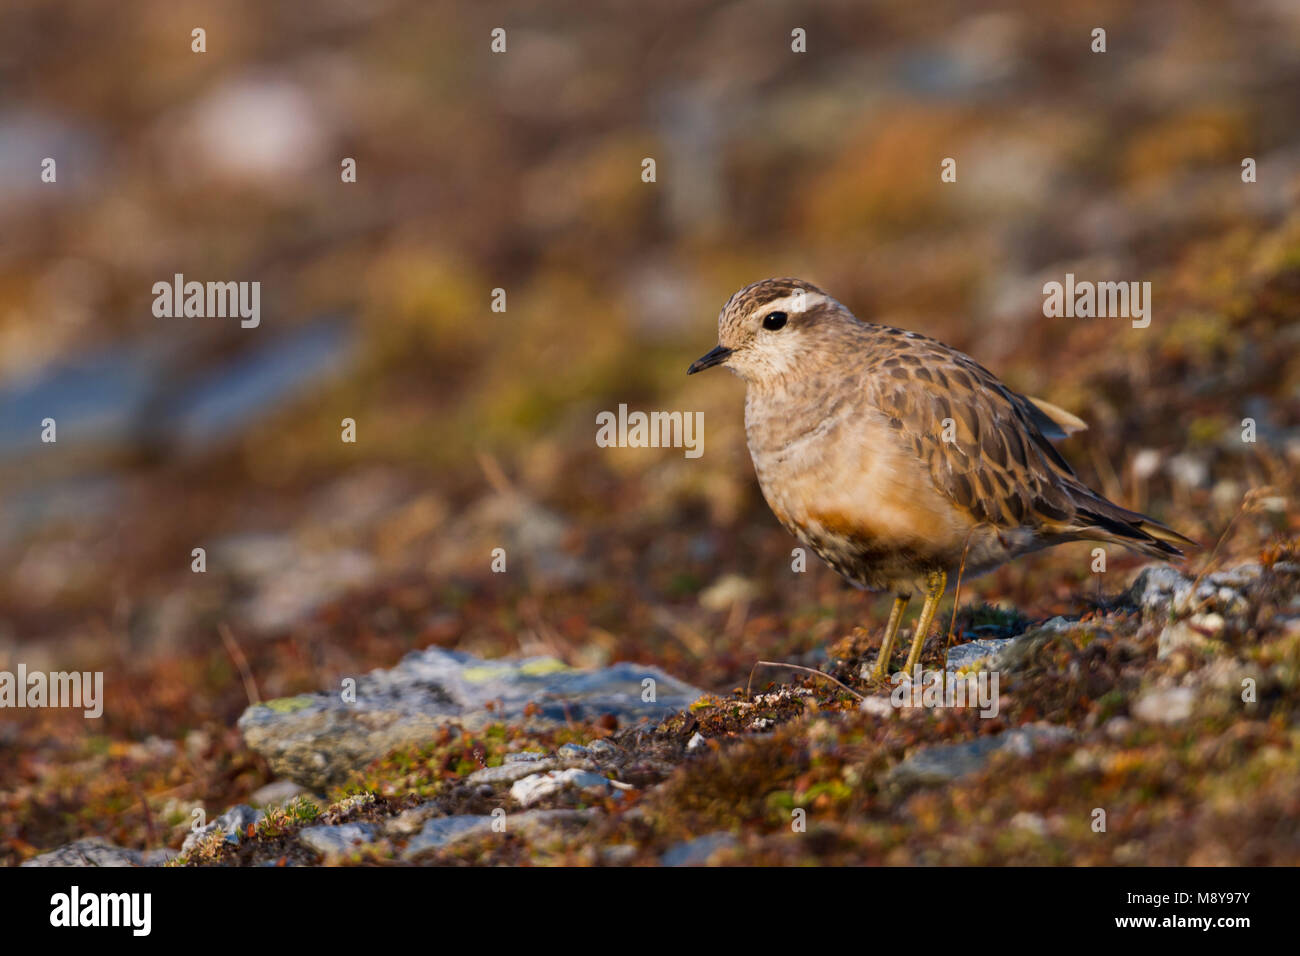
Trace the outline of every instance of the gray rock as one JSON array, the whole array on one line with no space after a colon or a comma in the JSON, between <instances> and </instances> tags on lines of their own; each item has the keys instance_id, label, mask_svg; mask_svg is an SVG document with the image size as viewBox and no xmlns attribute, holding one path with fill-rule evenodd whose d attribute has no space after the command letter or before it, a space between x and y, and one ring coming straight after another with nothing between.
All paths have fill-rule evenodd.
<instances>
[{"instance_id":1,"label":"gray rock","mask_svg":"<svg viewBox=\"0 0 1300 956\"><path fill-rule=\"evenodd\" d=\"M615 757L619 749L605 739L597 739L587 743L587 749L592 757L598 760L606 760Z\"/></svg>"},{"instance_id":2,"label":"gray rock","mask_svg":"<svg viewBox=\"0 0 1300 956\"><path fill-rule=\"evenodd\" d=\"M160 848L144 851L141 855L141 865L147 867L153 867L162 866L171 860L179 856L179 851L169 848Z\"/></svg>"},{"instance_id":3,"label":"gray rock","mask_svg":"<svg viewBox=\"0 0 1300 956\"><path fill-rule=\"evenodd\" d=\"M1213 586L1240 589L1244 589L1255 583L1259 578L1262 572L1262 566L1255 562L1247 562L1233 568L1208 575L1207 580Z\"/></svg>"},{"instance_id":4,"label":"gray rock","mask_svg":"<svg viewBox=\"0 0 1300 956\"><path fill-rule=\"evenodd\" d=\"M254 792L249 798L251 806L261 808L272 808L285 806L301 796L312 796L309 790L290 780L277 780L265 785Z\"/></svg>"},{"instance_id":5,"label":"gray rock","mask_svg":"<svg viewBox=\"0 0 1300 956\"><path fill-rule=\"evenodd\" d=\"M478 815L455 815L428 820L420 832L409 842L401 856L410 859L430 850L449 845L459 840L494 833L492 816ZM554 833L583 825L598 815L598 810L555 809L551 810L533 810L503 817L504 828L498 831L503 834L512 833L534 841Z\"/></svg>"},{"instance_id":6,"label":"gray rock","mask_svg":"<svg viewBox=\"0 0 1300 956\"><path fill-rule=\"evenodd\" d=\"M954 646L949 650L947 660L947 671L954 672L980 664L992 663L1004 648L1012 643L1016 638L994 638L977 640Z\"/></svg>"},{"instance_id":7,"label":"gray rock","mask_svg":"<svg viewBox=\"0 0 1300 956\"><path fill-rule=\"evenodd\" d=\"M101 838L88 838L79 840L25 861L21 866L28 867L113 867L158 866L175 855L175 851L148 851L144 854L138 851L117 846Z\"/></svg>"},{"instance_id":8,"label":"gray rock","mask_svg":"<svg viewBox=\"0 0 1300 956\"><path fill-rule=\"evenodd\" d=\"M1056 635L1066 633L1080 626L1078 621L1057 616L1027 630L1001 646L991 668L1001 671L1015 671L1033 660L1038 649L1053 640Z\"/></svg>"},{"instance_id":9,"label":"gray rock","mask_svg":"<svg viewBox=\"0 0 1300 956\"><path fill-rule=\"evenodd\" d=\"M1058 615L1046 621L1031 630L1035 632L1040 633L1060 633L1067 632L1078 626L1079 621Z\"/></svg>"},{"instance_id":10,"label":"gray rock","mask_svg":"<svg viewBox=\"0 0 1300 956\"><path fill-rule=\"evenodd\" d=\"M585 760L590 757L590 751L585 747L571 743L566 743L557 749L557 757L563 761Z\"/></svg>"},{"instance_id":11,"label":"gray rock","mask_svg":"<svg viewBox=\"0 0 1300 956\"><path fill-rule=\"evenodd\" d=\"M1192 580L1168 565L1153 565L1142 569L1126 593L1126 599L1144 610L1167 614L1171 604L1181 603L1190 592Z\"/></svg>"},{"instance_id":12,"label":"gray rock","mask_svg":"<svg viewBox=\"0 0 1300 956\"><path fill-rule=\"evenodd\" d=\"M535 761L506 763L499 766L483 768L468 775L465 779L466 783L472 785L490 785L511 784L526 777L554 769L558 766L558 761L548 759Z\"/></svg>"},{"instance_id":13,"label":"gray rock","mask_svg":"<svg viewBox=\"0 0 1300 956\"><path fill-rule=\"evenodd\" d=\"M485 660L463 653L431 648L410 654L394 669L373 671L358 679L356 703L348 705L334 692L278 699L246 709L238 724L249 746L267 759L274 772L317 791L344 780L348 771L395 749L424 743L443 725L458 724L472 730L503 720L536 729L546 729L611 713L624 725L647 719L654 722L687 707L703 693L652 666L623 663L595 670L572 670L552 658ZM648 677L656 681L656 701L646 702L641 699L641 681Z\"/></svg>"},{"instance_id":14,"label":"gray rock","mask_svg":"<svg viewBox=\"0 0 1300 956\"><path fill-rule=\"evenodd\" d=\"M226 834L226 839L230 842L238 844L250 824L256 824L265 816L265 812L244 804L239 804L227 811L199 830L188 833L184 841L181 852L188 853L214 831L219 830Z\"/></svg>"},{"instance_id":15,"label":"gray rock","mask_svg":"<svg viewBox=\"0 0 1300 956\"><path fill-rule=\"evenodd\" d=\"M362 845L374 842L378 836L378 827L369 823L350 823L340 825L311 827L302 829L298 834L299 841L323 856L335 856L352 852Z\"/></svg>"},{"instance_id":16,"label":"gray rock","mask_svg":"<svg viewBox=\"0 0 1300 956\"><path fill-rule=\"evenodd\" d=\"M546 759L547 754L541 751L521 751L504 755L504 763L508 764L512 763L535 762Z\"/></svg>"},{"instance_id":17,"label":"gray rock","mask_svg":"<svg viewBox=\"0 0 1300 956\"><path fill-rule=\"evenodd\" d=\"M891 782L926 784L947 782L982 768L993 753L1006 750L1025 757L1037 750L1073 739L1076 734L1072 729L1055 725L1039 723L1013 729L994 736L982 737L970 742L923 747L896 766L889 774Z\"/></svg>"},{"instance_id":18,"label":"gray rock","mask_svg":"<svg viewBox=\"0 0 1300 956\"><path fill-rule=\"evenodd\" d=\"M417 835L411 839L402 853L403 857L409 859L423 852L444 846L456 840L470 835L491 832L492 817L488 815L452 815L428 820Z\"/></svg>"},{"instance_id":19,"label":"gray rock","mask_svg":"<svg viewBox=\"0 0 1300 956\"><path fill-rule=\"evenodd\" d=\"M514 783L510 791L510 797L523 806L530 806L567 788L608 790L611 781L599 774L576 768L534 774L519 780Z\"/></svg>"},{"instance_id":20,"label":"gray rock","mask_svg":"<svg viewBox=\"0 0 1300 956\"><path fill-rule=\"evenodd\" d=\"M1146 611L1158 614L1169 615L1190 610L1193 579L1166 565L1144 567L1125 594L1126 599ZM1242 611L1246 604L1246 591L1258 581L1263 568L1257 563L1245 563L1234 568L1207 575L1196 587L1195 602L1202 610L1211 607L1225 613Z\"/></svg>"},{"instance_id":21,"label":"gray rock","mask_svg":"<svg viewBox=\"0 0 1300 956\"><path fill-rule=\"evenodd\" d=\"M706 865L715 854L738 845L736 837L729 832L719 831L677 844L665 851L662 855L660 861L662 865L673 867Z\"/></svg>"}]
</instances>

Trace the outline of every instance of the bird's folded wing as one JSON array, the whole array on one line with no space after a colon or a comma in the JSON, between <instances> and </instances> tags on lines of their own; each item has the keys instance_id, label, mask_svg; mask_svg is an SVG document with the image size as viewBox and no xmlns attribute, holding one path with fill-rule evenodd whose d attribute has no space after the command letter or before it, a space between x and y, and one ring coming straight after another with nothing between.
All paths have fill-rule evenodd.
<instances>
[{"instance_id":1,"label":"bird's folded wing","mask_svg":"<svg viewBox=\"0 0 1300 956\"><path fill-rule=\"evenodd\" d=\"M1042 407L1008 388L968 356L928 339L918 337L901 342L896 339L872 362L865 383L880 414L928 467L936 488L979 522L1007 528L1020 527L1064 528L1071 523L1075 510L1068 486L1076 482L1073 471L1044 435L1038 420L1057 426Z\"/></svg>"}]
</instances>

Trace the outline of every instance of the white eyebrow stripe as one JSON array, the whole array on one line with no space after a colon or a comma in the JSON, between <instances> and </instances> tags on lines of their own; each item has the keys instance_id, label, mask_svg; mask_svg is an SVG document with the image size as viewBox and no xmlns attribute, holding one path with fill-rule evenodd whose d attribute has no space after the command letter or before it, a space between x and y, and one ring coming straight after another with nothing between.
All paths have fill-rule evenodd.
<instances>
[{"instance_id":1,"label":"white eyebrow stripe","mask_svg":"<svg viewBox=\"0 0 1300 956\"><path fill-rule=\"evenodd\" d=\"M762 305L760 311L765 313L769 311L784 311L796 314L809 311L818 306L828 301L828 297L821 293L805 292L800 297L797 293L784 297L768 301ZM795 308L796 304L802 304L802 309Z\"/></svg>"}]
</instances>

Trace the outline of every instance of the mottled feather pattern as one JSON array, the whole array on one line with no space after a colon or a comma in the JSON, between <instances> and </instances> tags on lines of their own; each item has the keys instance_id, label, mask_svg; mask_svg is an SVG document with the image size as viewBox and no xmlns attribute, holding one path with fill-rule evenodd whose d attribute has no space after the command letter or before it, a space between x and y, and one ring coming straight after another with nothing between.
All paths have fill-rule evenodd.
<instances>
[{"instance_id":1,"label":"mottled feather pattern","mask_svg":"<svg viewBox=\"0 0 1300 956\"><path fill-rule=\"evenodd\" d=\"M1031 526L1059 533L1074 515L1067 483L1075 475L1035 424L1035 407L1026 399L1001 385L988 371L963 354L917 334L887 327L863 325L864 385L873 404L889 417L891 425L927 466L935 486L976 521L1003 528Z\"/></svg>"}]
</instances>

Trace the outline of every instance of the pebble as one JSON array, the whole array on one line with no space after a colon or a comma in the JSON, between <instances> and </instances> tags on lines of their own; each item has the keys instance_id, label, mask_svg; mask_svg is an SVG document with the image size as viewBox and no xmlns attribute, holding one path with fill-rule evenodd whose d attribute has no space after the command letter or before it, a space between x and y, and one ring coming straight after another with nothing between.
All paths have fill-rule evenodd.
<instances>
[{"instance_id":1,"label":"pebble","mask_svg":"<svg viewBox=\"0 0 1300 956\"><path fill-rule=\"evenodd\" d=\"M160 866L177 855L176 851L166 848L150 850L143 852L117 846L101 838L89 838L79 840L21 863L22 867L151 867Z\"/></svg>"},{"instance_id":2,"label":"pebble","mask_svg":"<svg viewBox=\"0 0 1300 956\"><path fill-rule=\"evenodd\" d=\"M267 784L255 791L249 798L250 806L261 808L282 807L292 802L300 796L311 796L310 790L291 780L278 780Z\"/></svg>"},{"instance_id":3,"label":"pebble","mask_svg":"<svg viewBox=\"0 0 1300 956\"><path fill-rule=\"evenodd\" d=\"M889 780L910 783L944 783L981 769L993 753L1005 750L1025 757L1041 748L1055 745L1073 739L1077 734L1070 728L1044 723L1035 723L1012 729L993 736L981 737L969 742L922 747L899 764L889 774Z\"/></svg>"},{"instance_id":4,"label":"pebble","mask_svg":"<svg viewBox=\"0 0 1300 956\"><path fill-rule=\"evenodd\" d=\"M609 790L610 781L603 775L576 768L567 769L529 776L515 782L510 791L510 797L523 806L530 806L567 788L586 789L599 788L604 791Z\"/></svg>"},{"instance_id":5,"label":"pebble","mask_svg":"<svg viewBox=\"0 0 1300 956\"><path fill-rule=\"evenodd\" d=\"M557 760L545 759L543 760L505 763L499 766L482 768L473 772L465 778L465 782L472 786L487 784L492 785L511 784L526 777L556 768L558 764Z\"/></svg>"},{"instance_id":6,"label":"pebble","mask_svg":"<svg viewBox=\"0 0 1300 956\"><path fill-rule=\"evenodd\" d=\"M950 672L955 672L994 660L1003 648L1014 642L1017 638L991 638L977 640L953 646L949 649L946 668Z\"/></svg>"},{"instance_id":7,"label":"pebble","mask_svg":"<svg viewBox=\"0 0 1300 956\"><path fill-rule=\"evenodd\" d=\"M1175 723L1185 720L1192 715L1195 701L1195 691L1187 686L1149 690L1141 696L1133 706L1133 715L1139 719L1151 723Z\"/></svg>"},{"instance_id":8,"label":"pebble","mask_svg":"<svg viewBox=\"0 0 1300 956\"><path fill-rule=\"evenodd\" d=\"M417 835L411 839L402 853L403 857L408 859L425 851L443 846L457 839L479 832L490 832L493 818L489 815L452 815L428 820Z\"/></svg>"},{"instance_id":9,"label":"pebble","mask_svg":"<svg viewBox=\"0 0 1300 956\"><path fill-rule=\"evenodd\" d=\"M530 839L537 839L557 830L584 824L600 814L597 810L554 809L550 810L536 810L496 817L489 815L458 815L434 818L428 821L418 835L410 841L402 853L403 858L409 859L429 850L438 848L466 838L482 836L489 833L511 833Z\"/></svg>"},{"instance_id":10,"label":"pebble","mask_svg":"<svg viewBox=\"0 0 1300 956\"><path fill-rule=\"evenodd\" d=\"M378 835L378 827L369 823L351 823L339 825L303 828L298 834L298 838L301 843L324 856L335 856L350 853L362 845L374 842Z\"/></svg>"},{"instance_id":11,"label":"pebble","mask_svg":"<svg viewBox=\"0 0 1300 956\"><path fill-rule=\"evenodd\" d=\"M547 755L541 751L522 751L506 754L502 761L507 764L516 763L524 763L541 761L545 759Z\"/></svg>"}]
</instances>

